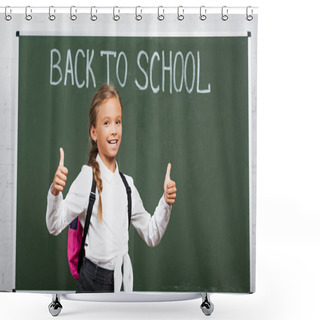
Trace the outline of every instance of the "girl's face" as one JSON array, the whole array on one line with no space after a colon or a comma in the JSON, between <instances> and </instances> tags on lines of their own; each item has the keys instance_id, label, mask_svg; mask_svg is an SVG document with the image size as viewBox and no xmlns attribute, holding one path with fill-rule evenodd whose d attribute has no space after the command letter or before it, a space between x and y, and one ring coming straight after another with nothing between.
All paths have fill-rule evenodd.
<instances>
[{"instance_id":1,"label":"girl's face","mask_svg":"<svg viewBox=\"0 0 320 320\"><path fill-rule=\"evenodd\" d=\"M98 107L98 111L96 121L96 127L91 126L90 130L91 138L97 142L98 150L100 157L107 167L111 164L115 162L115 158L118 152L120 146L122 134L122 111L120 103L118 99L114 97L104 102Z\"/></svg>"}]
</instances>

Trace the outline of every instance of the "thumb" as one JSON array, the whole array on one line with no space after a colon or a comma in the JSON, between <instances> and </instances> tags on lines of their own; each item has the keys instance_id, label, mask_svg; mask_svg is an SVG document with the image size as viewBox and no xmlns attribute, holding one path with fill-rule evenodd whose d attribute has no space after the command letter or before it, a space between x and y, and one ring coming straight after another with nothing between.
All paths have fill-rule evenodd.
<instances>
[{"instance_id":1,"label":"thumb","mask_svg":"<svg viewBox=\"0 0 320 320\"><path fill-rule=\"evenodd\" d=\"M62 147L60 147L60 157L59 166L64 166L64 151Z\"/></svg>"},{"instance_id":2,"label":"thumb","mask_svg":"<svg viewBox=\"0 0 320 320\"><path fill-rule=\"evenodd\" d=\"M170 177L171 169L171 163L168 163L166 174L165 180L166 178L167 181L172 179Z\"/></svg>"}]
</instances>

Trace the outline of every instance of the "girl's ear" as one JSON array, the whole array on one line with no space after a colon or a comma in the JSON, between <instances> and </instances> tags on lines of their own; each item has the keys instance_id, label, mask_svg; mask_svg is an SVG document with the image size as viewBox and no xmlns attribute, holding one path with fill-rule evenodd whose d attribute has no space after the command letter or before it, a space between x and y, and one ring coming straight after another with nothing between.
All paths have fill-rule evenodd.
<instances>
[{"instance_id":1,"label":"girl's ear","mask_svg":"<svg viewBox=\"0 0 320 320\"><path fill-rule=\"evenodd\" d=\"M93 141L94 140L96 143L97 139L96 134L96 130L93 125L91 125L90 130L90 135Z\"/></svg>"}]
</instances>

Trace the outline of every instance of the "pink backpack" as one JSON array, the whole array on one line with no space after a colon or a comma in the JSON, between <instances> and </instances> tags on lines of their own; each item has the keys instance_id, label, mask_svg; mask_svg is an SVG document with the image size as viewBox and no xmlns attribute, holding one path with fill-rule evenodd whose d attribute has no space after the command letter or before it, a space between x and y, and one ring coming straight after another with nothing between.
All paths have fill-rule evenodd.
<instances>
[{"instance_id":1,"label":"pink backpack","mask_svg":"<svg viewBox=\"0 0 320 320\"><path fill-rule=\"evenodd\" d=\"M71 273L74 278L78 281L81 266L85 255L85 249L84 251L86 237L88 232L92 210L95 201L96 195L96 182L93 176L92 185L89 200L84 230L78 218L74 219L69 227L68 236L68 260ZM127 195L128 205L128 227L130 227L132 209L131 190L124 175L120 171L119 173L125 186Z\"/></svg>"},{"instance_id":2,"label":"pink backpack","mask_svg":"<svg viewBox=\"0 0 320 320\"><path fill-rule=\"evenodd\" d=\"M77 280L78 280L79 276L78 271L78 267L79 255L81 248L82 236L83 232L83 228L78 218L77 218L70 224L68 234L68 258L70 270L73 277Z\"/></svg>"},{"instance_id":3,"label":"pink backpack","mask_svg":"<svg viewBox=\"0 0 320 320\"><path fill-rule=\"evenodd\" d=\"M78 281L79 274L83 259L85 251L84 250L85 241L88 231L90 220L92 214L92 210L95 200L95 196L96 182L93 176L92 186L90 194L88 207L87 212L85 226L84 230L82 226L78 217L72 221L69 227L68 234L68 260L71 273L74 278Z\"/></svg>"}]
</instances>

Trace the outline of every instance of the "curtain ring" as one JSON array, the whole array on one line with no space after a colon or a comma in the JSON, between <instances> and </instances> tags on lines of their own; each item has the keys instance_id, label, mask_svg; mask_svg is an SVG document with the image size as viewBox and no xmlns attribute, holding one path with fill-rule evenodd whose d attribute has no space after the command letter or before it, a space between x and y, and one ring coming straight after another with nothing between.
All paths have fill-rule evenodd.
<instances>
[{"instance_id":1,"label":"curtain ring","mask_svg":"<svg viewBox=\"0 0 320 320\"><path fill-rule=\"evenodd\" d=\"M203 21L207 19L206 13L207 11L205 7L206 6L201 6L200 9L200 20Z\"/></svg>"},{"instance_id":2,"label":"curtain ring","mask_svg":"<svg viewBox=\"0 0 320 320\"><path fill-rule=\"evenodd\" d=\"M77 13L76 7L75 6L71 6L70 9L70 18L73 22L74 21L77 19L77 15L74 13Z\"/></svg>"},{"instance_id":3,"label":"curtain ring","mask_svg":"<svg viewBox=\"0 0 320 320\"><path fill-rule=\"evenodd\" d=\"M228 8L225 6L223 6L221 10L221 15L222 15L221 19L224 21L227 21L228 19Z\"/></svg>"},{"instance_id":4,"label":"curtain ring","mask_svg":"<svg viewBox=\"0 0 320 320\"><path fill-rule=\"evenodd\" d=\"M97 10L95 6L92 6L90 12L90 18L92 21L96 21L97 19L97 15L95 14L93 14L93 9L95 9L95 13L97 13Z\"/></svg>"},{"instance_id":5,"label":"curtain ring","mask_svg":"<svg viewBox=\"0 0 320 320\"><path fill-rule=\"evenodd\" d=\"M252 21L253 19L253 10L251 6L248 6L246 9L246 17L247 21ZM249 10L251 9L251 11L249 14Z\"/></svg>"},{"instance_id":6,"label":"curtain ring","mask_svg":"<svg viewBox=\"0 0 320 320\"><path fill-rule=\"evenodd\" d=\"M115 6L113 9L113 19L114 21L118 21L120 18L119 14L120 10L119 11L118 6ZM116 14L115 12L117 8L118 13Z\"/></svg>"},{"instance_id":7,"label":"curtain ring","mask_svg":"<svg viewBox=\"0 0 320 320\"><path fill-rule=\"evenodd\" d=\"M27 6L25 9L25 18L28 22L29 21L32 19L32 15L29 13L32 13L32 10L30 6Z\"/></svg>"},{"instance_id":8,"label":"curtain ring","mask_svg":"<svg viewBox=\"0 0 320 320\"><path fill-rule=\"evenodd\" d=\"M50 6L49 9L49 19L50 21L54 21L56 18L56 17L53 13L56 13L55 12L54 6ZM52 14L52 10L53 12Z\"/></svg>"},{"instance_id":9,"label":"curtain ring","mask_svg":"<svg viewBox=\"0 0 320 320\"><path fill-rule=\"evenodd\" d=\"M179 6L178 9L177 13L178 17L178 20L181 21L184 19L184 11L183 6Z\"/></svg>"},{"instance_id":10,"label":"curtain ring","mask_svg":"<svg viewBox=\"0 0 320 320\"><path fill-rule=\"evenodd\" d=\"M137 6L135 10L136 20L138 21L142 20L142 10L140 6ZM138 14L138 7L140 10L140 14Z\"/></svg>"},{"instance_id":11,"label":"curtain ring","mask_svg":"<svg viewBox=\"0 0 320 320\"><path fill-rule=\"evenodd\" d=\"M164 14L164 10L163 6L159 6L158 9L158 19L159 21L163 21L165 17ZM162 13L160 15L160 7L162 9Z\"/></svg>"},{"instance_id":12,"label":"curtain ring","mask_svg":"<svg viewBox=\"0 0 320 320\"><path fill-rule=\"evenodd\" d=\"M8 13L10 6L6 6L5 9L5 19L6 21L10 21L12 18L12 16ZM12 12L11 8L10 10L10 14Z\"/></svg>"}]
</instances>

